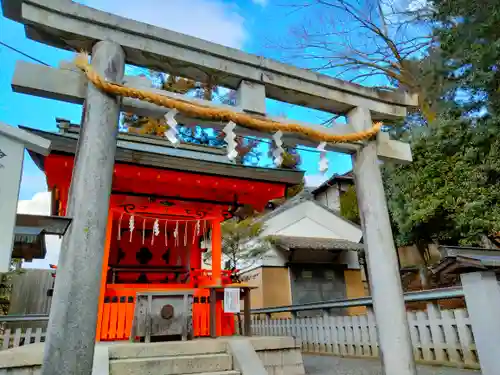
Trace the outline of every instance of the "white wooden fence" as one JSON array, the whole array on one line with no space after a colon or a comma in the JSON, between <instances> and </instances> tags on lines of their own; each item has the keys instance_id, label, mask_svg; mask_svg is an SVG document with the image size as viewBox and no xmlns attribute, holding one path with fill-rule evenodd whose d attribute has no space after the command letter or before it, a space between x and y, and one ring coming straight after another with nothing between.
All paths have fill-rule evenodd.
<instances>
[{"instance_id":1,"label":"white wooden fence","mask_svg":"<svg viewBox=\"0 0 500 375\"><path fill-rule=\"evenodd\" d=\"M6 329L0 329L0 350L3 350L29 344L39 343L45 341L45 337L46 331L41 328L34 329L30 328L24 329L18 328L14 330Z\"/></svg>"},{"instance_id":2,"label":"white wooden fence","mask_svg":"<svg viewBox=\"0 0 500 375\"><path fill-rule=\"evenodd\" d=\"M269 336L293 336L301 340L303 352L355 357L379 357L378 343L374 316L370 311L367 315L355 316L333 316L325 315L317 317L296 317L288 319L274 319L266 315L252 316L252 330L254 335ZM463 309L441 311L430 303L426 311L408 312L408 316L415 357L417 361L430 364L443 365L479 369L479 363L467 311Z\"/></svg>"}]
</instances>

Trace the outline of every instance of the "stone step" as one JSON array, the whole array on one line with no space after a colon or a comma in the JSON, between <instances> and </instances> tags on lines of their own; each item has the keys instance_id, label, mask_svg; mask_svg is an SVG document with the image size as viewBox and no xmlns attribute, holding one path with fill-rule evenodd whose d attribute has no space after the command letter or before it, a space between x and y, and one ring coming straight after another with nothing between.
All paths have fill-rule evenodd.
<instances>
[{"instance_id":1,"label":"stone step","mask_svg":"<svg viewBox=\"0 0 500 375\"><path fill-rule=\"evenodd\" d=\"M226 353L227 344L221 340L208 340L201 340L181 342L138 343L113 344L109 346L109 356L110 360L116 359L137 358L168 357L166 356L183 356L205 354Z\"/></svg>"},{"instance_id":2,"label":"stone step","mask_svg":"<svg viewBox=\"0 0 500 375\"><path fill-rule=\"evenodd\" d=\"M139 374L156 375L177 375L222 372L234 369L231 355L221 353L215 354L208 354L188 356L175 356L143 358L119 359L110 360L110 375L135 375Z\"/></svg>"},{"instance_id":3,"label":"stone step","mask_svg":"<svg viewBox=\"0 0 500 375\"><path fill-rule=\"evenodd\" d=\"M211 372L207 372L192 374L190 375L241 375L240 371L230 370L228 371L221 371Z\"/></svg>"}]
</instances>

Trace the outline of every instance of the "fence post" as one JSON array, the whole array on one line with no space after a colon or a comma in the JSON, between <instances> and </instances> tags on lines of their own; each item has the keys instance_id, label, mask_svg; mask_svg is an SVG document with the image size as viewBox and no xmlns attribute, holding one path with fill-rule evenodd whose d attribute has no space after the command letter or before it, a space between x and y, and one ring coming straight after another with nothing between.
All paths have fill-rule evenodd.
<instances>
[{"instance_id":1,"label":"fence post","mask_svg":"<svg viewBox=\"0 0 500 375\"><path fill-rule=\"evenodd\" d=\"M494 375L498 374L499 361L500 355L500 286L494 272L490 271L480 271L460 275L466 302L479 359L482 375Z\"/></svg>"}]
</instances>

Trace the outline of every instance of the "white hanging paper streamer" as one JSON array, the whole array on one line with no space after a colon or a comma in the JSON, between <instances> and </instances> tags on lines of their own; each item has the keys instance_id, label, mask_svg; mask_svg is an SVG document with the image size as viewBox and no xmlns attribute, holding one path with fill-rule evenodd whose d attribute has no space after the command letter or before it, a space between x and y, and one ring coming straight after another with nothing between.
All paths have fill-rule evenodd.
<instances>
[{"instance_id":1,"label":"white hanging paper streamer","mask_svg":"<svg viewBox=\"0 0 500 375\"><path fill-rule=\"evenodd\" d=\"M178 112L176 109L171 109L165 114L165 118L169 128L164 134L167 139L175 146L177 146L180 142L177 136L178 136L178 132L177 128L178 122L174 119Z\"/></svg>"},{"instance_id":2,"label":"white hanging paper streamer","mask_svg":"<svg viewBox=\"0 0 500 375\"><path fill-rule=\"evenodd\" d=\"M236 149L237 144L235 138L236 138L236 134L234 132L236 125L234 122L230 121L223 129L223 131L226 135L224 139L226 141L227 145L227 155L228 159L232 161L233 160L238 156L238 153Z\"/></svg>"},{"instance_id":3,"label":"white hanging paper streamer","mask_svg":"<svg viewBox=\"0 0 500 375\"><path fill-rule=\"evenodd\" d=\"M195 227L193 233L193 244L194 246L197 237L200 233L200 221L198 220L195 225Z\"/></svg>"},{"instance_id":4,"label":"white hanging paper streamer","mask_svg":"<svg viewBox=\"0 0 500 375\"><path fill-rule=\"evenodd\" d=\"M178 246L179 242L179 238L178 240L179 234L179 223L177 220L174 232L174 237L175 241L174 242L175 246Z\"/></svg>"},{"instance_id":5,"label":"white hanging paper streamer","mask_svg":"<svg viewBox=\"0 0 500 375\"><path fill-rule=\"evenodd\" d=\"M135 225L134 216L132 215L129 220L129 224L130 238L129 242L132 242L133 230L134 232Z\"/></svg>"},{"instance_id":6,"label":"white hanging paper streamer","mask_svg":"<svg viewBox=\"0 0 500 375\"><path fill-rule=\"evenodd\" d=\"M284 150L282 147L283 143L282 138L283 133L281 131L277 131L273 136L273 139L275 144L275 148L273 152L273 156L274 164L278 167L280 167L283 161L283 156Z\"/></svg>"},{"instance_id":7,"label":"white hanging paper streamer","mask_svg":"<svg viewBox=\"0 0 500 375\"><path fill-rule=\"evenodd\" d=\"M119 222L118 225L118 230L117 239L118 241L121 240L121 227L122 219L124 214L123 212L120 216Z\"/></svg>"},{"instance_id":8,"label":"white hanging paper streamer","mask_svg":"<svg viewBox=\"0 0 500 375\"><path fill-rule=\"evenodd\" d=\"M154 242L154 238L158 236L160 232L159 227L159 221L157 218L154 222L153 227L153 233L151 243L153 246Z\"/></svg>"},{"instance_id":9,"label":"white hanging paper streamer","mask_svg":"<svg viewBox=\"0 0 500 375\"><path fill-rule=\"evenodd\" d=\"M145 240L145 224L146 220L144 217L143 222L143 226L142 239L142 243L144 246Z\"/></svg>"},{"instance_id":10,"label":"white hanging paper streamer","mask_svg":"<svg viewBox=\"0 0 500 375\"><path fill-rule=\"evenodd\" d=\"M327 153L325 149L327 144L326 142L321 142L317 148L318 151L320 151L319 170L321 173L325 173L328 170L329 164L327 156Z\"/></svg>"}]
</instances>

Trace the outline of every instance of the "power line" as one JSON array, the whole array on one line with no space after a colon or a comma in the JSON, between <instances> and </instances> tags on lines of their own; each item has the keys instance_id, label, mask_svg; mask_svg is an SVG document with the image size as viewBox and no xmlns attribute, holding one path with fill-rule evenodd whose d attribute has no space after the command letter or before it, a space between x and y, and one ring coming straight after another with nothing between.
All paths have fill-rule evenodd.
<instances>
[{"instance_id":1,"label":"power line","mask_svg":"<svg viewBox=\"0 0 500 375\"><path fill-rule=\"evenodd\" d=\"M51 66L45 62L19 50L9 45L4 42L0 41L0 45L2 45L7 48L28 58L46 66ZM271 145L273 145L273 142L261 138L248 136L238 136L245 139L249 139L256 140L259 142L264 143ZM313 148L305 148L298 146L294 146L296 147L290 147L293 149L307 152L320 153L320 151ZM137 67L140 69L145 69L143 68Z\"/></svg>"},{"instance_id":2,"label":"power line","mask_svg":"<svg viewBox=\"0 0 500 375\"><path fill-rule=\"evenodd\" d=\"M50 66L50 65L41 60L38 59L13 47L9 45L4 42L0 41L0 45L1 45L7 48L24 56L30 59L46 66Z\"/></svg>"}]
</instances>

